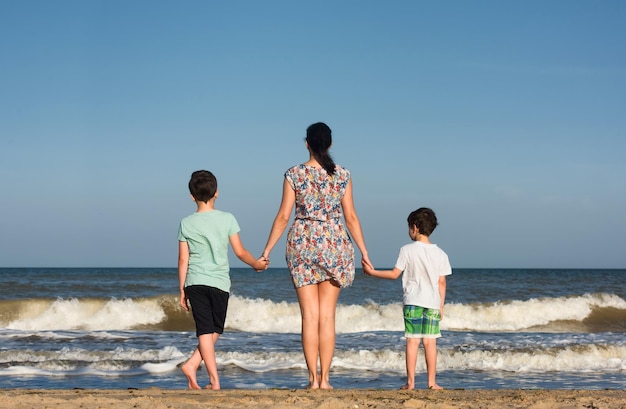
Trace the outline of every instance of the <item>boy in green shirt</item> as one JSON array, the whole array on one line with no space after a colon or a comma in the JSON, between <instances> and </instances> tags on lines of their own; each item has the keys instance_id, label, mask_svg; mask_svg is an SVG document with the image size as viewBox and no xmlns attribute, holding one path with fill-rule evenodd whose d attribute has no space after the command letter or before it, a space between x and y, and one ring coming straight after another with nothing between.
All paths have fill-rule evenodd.
<instances>
[{"instance_id":1,"label":"boy in green shirt","mask_svg":"<svg viewBox=\"0 0 626 409\"><path fill-rule=\"evenodd\" d=\"M244 247L240 239L238 223L232 214L215 209L215 201L218 197L217 180L210 171L200 170L192 173L189 185L191 195L197 206L197 211L181 220L178 233L179 247L178 268L181 306L188 312L190 304L195 323L198 345L191 357L183 365L181 369L187 378L189 389L201 389L197 382L196 373L203 359L211 382L207 389L220 390L220 384L215 355L215 345L224 328L230 289L230 280L228 256L228 247L229 243L237 257L257 271L268 269L269 260L264 257L257 259Z\"/></svg>"}]
</instances>

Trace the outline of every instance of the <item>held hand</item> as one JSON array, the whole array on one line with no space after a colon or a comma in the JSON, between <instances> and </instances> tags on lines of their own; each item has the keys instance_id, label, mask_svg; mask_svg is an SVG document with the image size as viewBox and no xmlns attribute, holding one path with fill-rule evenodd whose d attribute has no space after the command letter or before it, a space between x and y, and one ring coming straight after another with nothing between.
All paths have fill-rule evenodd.
<instances>
[{"instance_id":1,"label":"held hand","mask_svg":"<svg viewBox=\"0 0 626 409\"><path fill-rule=\"evenodd\" d=\"M266 256L261 256L257 261L255 268L254 268L256 272L260 272L269 268L270 261L269 258L265 257Z\"/></svg>"},{"instance_id":2,"label":"held hand","mask_svg":"<svg viewBox=\"0 0 626 409\"><path fill-rule=\"evenodd\" d=\"M186 311L189 311L188 301L183 288L182 290L181 288L180 295L180 303L181 307Z\"/></svg>"},{"instance_id":3,"label":"held hand","mask_svg":"<svg viewBox=\"0 0 626 409\"><path fill-rule=\"evenodd\" d=\"M374 267L370 260L368 256L367 255L362 257L361 262L362 266L368 266L370 270L374 270Z\"/></svg>"},{"instance_id":4,"label":"held hand","mask_svg":"<svg viewBox=\"0 0 626 409\"><path fill-rule=\"evenodd\" d=\"M369 261L368 259L367 262L363 259L361 263L364 274L368 275L372 275L372 273L375 269L374 268Z\"/></svg>"}]
</instances>

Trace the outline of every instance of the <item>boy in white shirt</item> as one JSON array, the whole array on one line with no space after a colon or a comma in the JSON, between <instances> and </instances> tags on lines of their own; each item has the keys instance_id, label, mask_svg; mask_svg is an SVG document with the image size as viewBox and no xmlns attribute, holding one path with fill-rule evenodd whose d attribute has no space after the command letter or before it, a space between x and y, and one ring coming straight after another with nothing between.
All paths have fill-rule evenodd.
<instances>
[{"instance_id":1,"label":"boy in white shirt","mask_svg":"<svg viewBox=\"0 0 626 409\"><path fill-rule=\"evenodd\" d=\"M396 279L402 274L403 297L406 346L406 360L407 382L401 389L415 389L415 373L419 344L423 338L428 379L428 389L444 389L436 383L436 364L437 358L436 339L441 337L439 322L442 318L446 291L446 276L452 273L447 254L435 244L431 243L429 237L438 224L435 213L430 208L421 208L412 212L408 217L409 235L414 242L403 246L400 250L395 266L392 270L376 270L363 263L362 267L365 274L381 278Z\"/></svg>"}]
</instances>

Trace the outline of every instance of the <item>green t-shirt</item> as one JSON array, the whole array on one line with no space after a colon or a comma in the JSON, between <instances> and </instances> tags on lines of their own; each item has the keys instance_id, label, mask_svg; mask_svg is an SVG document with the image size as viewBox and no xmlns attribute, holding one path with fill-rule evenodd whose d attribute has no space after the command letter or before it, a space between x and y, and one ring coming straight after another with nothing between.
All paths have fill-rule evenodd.
<instances>
[{"instance_id":1,"label":"green t-shirt","mask_svg":"<svg viewBox=\"0 0 626 409\"><path fill-rule=\"evenodd\" d=\"M187 242L189 247L189 263L185 286L198 285L211 286L229 292L231 284L229 272L228 249L230 236L241 231L234 216L230 213L217 210L207 212L195 213L184 218L180 223L178 235L178 241Z\"/></svg>"}]
</instances>

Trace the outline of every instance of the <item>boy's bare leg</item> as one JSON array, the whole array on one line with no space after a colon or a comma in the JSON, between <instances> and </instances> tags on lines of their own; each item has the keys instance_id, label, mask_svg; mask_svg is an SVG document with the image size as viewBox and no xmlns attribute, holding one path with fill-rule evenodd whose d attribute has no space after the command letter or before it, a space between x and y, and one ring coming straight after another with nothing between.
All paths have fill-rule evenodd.
<instances>
[{"instance_id":1,"label":"boy's bare leg","mask_svg":"<svg viewBox=\"0 0 626 409\"><path fill-rule=\"evenodd\" d=\"M201 356L198 348L196 347L191 357L182 365L181 369L183 373L184 373L188 380L188 389L201 389L197 382L197 371L202 361L202 356Z\"/></svg>"},{"instance_id":2,"label":"boy's bare leg","mask_svg":"<svg viewBox=\"0 0 626 409\"><path fill-rule=\"evenodd\" d=\"M426 365L427 369L428 381L428 389L444 389L436 383L436 373L437 357L436 338L425 338L423 341L424 345Z\"/></svg>"},{"instance_id":3,"label":"boy's bare leg","mask_svg":"<svg viewBox=\"0 0 626 409\"><path fill-rule=\"evenodd\" d=\"M409 390L413 390L415 387L415 375L418 352L420 342L420 338L406 338L406 349L405 353L406 357L406 363L407 383L400 388L402 389Z\"/></svg>"},{"instance_id":4,"label":"boy's bare leg","mask_svg":"<svg viewBox=\"0 0 626 409\"><path fill-rule=\"evenodd\" d=\"M215 333L205 334L199 336L199 351L203 361L204 361L210 381L210 384L205 388L216 390L220 390L220 383L215 354L215 344L219 338L219 334Z\"/></svg>"},{"instance_id":5,"label":"boy's bare leg","mask_svg":"<svg viewBox=\"0 0 626 409\"><path fill-rule=\"evenodd\" d=\"M319 382L320 389L333 389L329 381L329 374L335 347L336 339L335 321L336 307L340 292L340 287L332 281L324 281L318 285L319 303L319 345L320 367L321 370Z\"/></svg>"}]
</instances>

